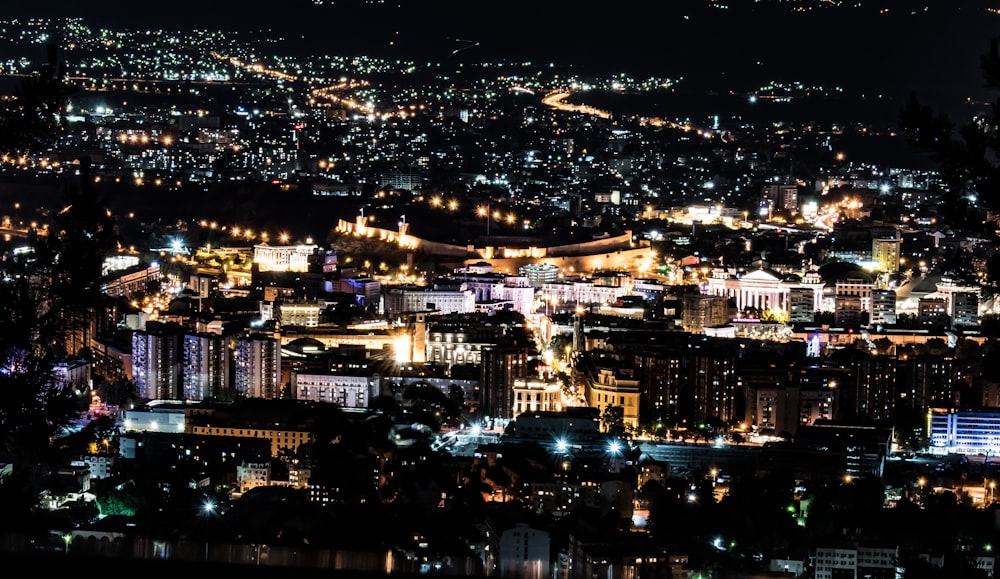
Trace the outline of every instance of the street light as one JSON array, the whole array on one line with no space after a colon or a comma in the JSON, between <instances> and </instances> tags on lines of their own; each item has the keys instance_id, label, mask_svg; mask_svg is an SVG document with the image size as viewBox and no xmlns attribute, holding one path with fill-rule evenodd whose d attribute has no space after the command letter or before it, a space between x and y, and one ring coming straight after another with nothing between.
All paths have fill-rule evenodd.
<instances>
[{"instance_id":1,"label":"street light","mask_svg":"<svg viewBox=\"0 0 1000 579\"><path fill-rule=\"evenodd\" d=\"M477 211L478 215L483 216L486 221L486 237L488 238L490 235L490 221L491 219L490 206L489 202L485 207L480 206Z\"/></svg>"}]
</instances>

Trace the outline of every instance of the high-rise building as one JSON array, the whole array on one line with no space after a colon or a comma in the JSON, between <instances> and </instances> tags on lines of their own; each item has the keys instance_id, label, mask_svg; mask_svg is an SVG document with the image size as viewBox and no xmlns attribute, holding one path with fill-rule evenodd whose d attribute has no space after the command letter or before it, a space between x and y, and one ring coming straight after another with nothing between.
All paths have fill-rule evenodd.
<instances>
[{"instance_id":1,"label":"high-rise building","mask_svg":"<svg viewBox=\"0 0 1000 579\"><path fill-rule=\"evenodd\" d=\"M250 397L274 399L281 397L281 347L279 339L262 335L255 335L237 338L235 342L233 386L237 393Z\"/></svg>"},{"instance_id":2,"label":"high-rise building","mask_svg":"<svg viewBox=\"0 0 1000 579\"><path fill-rule=\"evenodd\" d=\"M516 380L526 378L528 374L528 358L529 352L526 347L489 345L482 348L481 381L482 385L480 407L484 416L494 418L511 419L514 407L514 385Z\"/></svg>"},{"instance_id":3,"label":"high-rise building","mask_svg":"<svg viewBox=\"0 0 1000 579\"><path fill-rule=\"evenodd\" d=\"M892 274L899 273L901 239L897 238L876 238L872 240L872 261L877 263L880 271Z\"/></svg>"},{"instance_id":4,"label":"high-rise building","mask_svg":"<svg viewBox=\"0 0 1000 579\"><path fill-rule=\"evenodd\" d=\"M178 399L180 395L180 366L181 328L175 324L167 324L156 322L147 322L145 330L132 332L132 377L139 397L146 400L162 399L167 400Z\"/></svg>"},{"instance_id":5,"label":"high-rise building","mask_svg":"<svg viewBox=\"0 0 1000 579\"><path fill-rule=\"evenodd\" d=\"M871 296L871 306L870 325L891 325L895 324L897 320L896 311L896 292L892 290L878 289L873 289Z\"/></svg>"},{"instance_id":6,"label":"high-rise building","mask_svg":"<svg viewBox=\"0 0 1000 579\"><path fill-rule=\"evenodd\" d=\"M232 353L228 346L228 339L218 334L198 333L198 334L184 334L182 355L183 361L182 381L183 398L187 400L201 400L210 399L218 396L231 385L230 364Z\"/></svg>"}]
</instances>

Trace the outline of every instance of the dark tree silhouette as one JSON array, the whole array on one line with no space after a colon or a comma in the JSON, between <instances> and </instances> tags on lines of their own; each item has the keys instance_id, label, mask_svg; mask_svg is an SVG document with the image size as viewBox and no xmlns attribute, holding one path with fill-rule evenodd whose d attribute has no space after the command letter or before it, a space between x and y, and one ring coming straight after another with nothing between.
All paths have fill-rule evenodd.
<instances>
[{"instance_id":1,"label":"dark tree silhouette","mask_svg":"<svg viewBox=\"0 0 1000 579\"><path fill-rule=\"evenodd\" d=\"M81 408L71 385L56 378L51 368L64 355L67 334L81 323L82 313L100 293L99 275L112 232L109 214L92 189L85 170L81 187L67 191L67 204L55 219L52 234L34 230L28 238L33 252L0 258L0 452L14 464L14 471L0 487L7 499L19 494L24 500L3 500L4 504L23 506L36 504L32 472L36 465L55 464L57 448L49 443ZM57 44L49 45L49 61L22 79L14 95L0 101L0 155L23 155L43 149L56 142L62 108L69 93L66 88L64 68L57 58Z\"/></svg>"},{"instance_id":2,"label":"dark tree silhouette","mask_svg":"<svg viewBox=\"0 0 1000 579\"><path fill-rule=\"evenodd\" d=\"M989 111L958 127L946 114L936 112L930 107L921 103L914 91L910 100L899 112L898 125L914 146L926 152L938 163L947 186L945 202L941 204L944 217L956 224L981 230L986 209L1000 209L1000 167L996 162L999 146L997 129L1000 118L1000 96L992 104ZM980 68L983 73L986 87L1000 90L1000 51L997 38L991 40L990 50L980 58Z\"/></svg>"},{"instance_id":3,"label":"dark tree silhouette","mask_svg":"<svg viewBox=\"0 0 1000 579\"><path fill-rule=\"evenodd\" d=\"M46 146L54 141L61 123L61 112L71 92L64 81L66 74L65 65L58 59L58 44L53 42L48 45L48 60L45 64L35 67L21 82L13 95L0 101L0 154L16 157Z\"/></svg>"},{"instance_id":4,"label":"dark tree silhouette","mask_svg":"<svg viewBox=\"0 0 1000 579\"><path fill-rule=\"evenodd\" d=\"M78 183L68 186L64 192L61 209L54 217L54 223L48 235L36 237L34 250L39 271L49 283L48 291L66 342L65 352L75 356L88 342L85 331L90 310L102 300L103 262L116 248L117 237L114 228L114 220L107 203L99 194L95 187L88 159L81 159Z\"/></svg>"}]
</instances>

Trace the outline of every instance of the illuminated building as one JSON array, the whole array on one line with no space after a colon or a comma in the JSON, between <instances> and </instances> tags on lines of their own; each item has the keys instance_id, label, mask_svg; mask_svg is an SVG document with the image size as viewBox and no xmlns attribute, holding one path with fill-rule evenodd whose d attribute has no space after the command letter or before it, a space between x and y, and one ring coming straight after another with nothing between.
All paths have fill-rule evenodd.
<instances>
[{"instance_id":1,"label":"illuminated building","mask_svg":"<svg viewBox=\"0 0 1000 579\"><path fill-rule=\"evenodd\" d=\"M236 392L247 397L272 399L280 397L281 348L279 339L261 335L241 337L235 340L234 363L235 369L233 383Z\"/></svg>"},{"instance_id":2,"label":"illuminated building","mask_svg":"<svg viewBox=\"0 0 1000 579\"><path fill-rule=\"evenodd\" d=\"M681 296L682 310L682 326L685 331L695 333L704 333L705 329L725 325L731 320L729 305L729 298L724 296L693 294Z\"/></svg>"},{"instance_id":3,"label":"illuminated building","mask_svg":"<svg viewBox=\"0 0 1000 579\"><path fill-rule=\"evenodd\" d=\"M179 350L181 346L181 336L179 328L152 321L146 323L146 329L132 332L132 374L137 394L141 399L177 399L180 393Z\"/></svg>"},{"instance_id":4,"label":"illuminated building","mask_svg":"<svg viewBox=\"0 0 1000 579\"><path fill-rule=\"evenodd\" d=\"M797 276L781 276L768 270L760 269L741 275L722 269L716 269L711 274L704 290L704 294L730 297L735 300L737 310L742 311L749 308L761 310L778 310L790 313L791 305L790 293L792 289L796 289L796 318L812 317L813 312L819 310L824 286L821 278L814 272L810 272L801 278Z\"/></svg>"},{"instance_id":5,"label":"illuminated building","mask_svg":"<svg viewBox=\"0 0 1000 579\"><path fill-rule=\"evenodd\" d=\"M871 312L869 322L870 325L893 325L897 323L896 306L897 297L895 291L882 289L873 289L871 296Z\"/></svg>"},{"instance_id":6,"label":"illuminated building","mask_svg":"<svg viewBox=\"0 0 1000 579\"><path fill-rule=\"evenodd\" d=\"M562 411L562 385L559 381L536 378L528 378L526 379L516 379L513 386L514 402L512 413L513 419L525 412L550 411Z\"/></svg>"},{"instance_id":7,"label":"illuminated building","mask_svg":"<svg viewBox=\"0 0 1000 579\"><path fill-rule=\"evenodd\" d=\"M1000 455L1000 411L994 409L988 410L963 410L940 408L932 408L929 412L929 444L931 451L937 454L945 454L952 453L972 455L984 454L988 455Z\"/></svg>"},{"instance_id":8,"label":"illuminated building","mask_svg":"<svg viewBox=\"0 0 1000 579\"><path fill-rule=\"evenodd\" d=\"M393 287L384 292L383 299L384 311L387 316L393 316L404 313L428 311L436 311L443 314L456 313L470 313L475 311L475 295L465 284L451 285L436 284L432 287L412 286Z\"/></svg>"},{"instance_id":9,"label":"illuminated building","mask_svg":"<svg viewBox=\"0 0 1000 579\"><path fill-rule=\"evenodd\" d=\"M321 308L319 302L289 302L281 302L278 307L279 311L279 320L283 326L300 327L311 328L319 325L320 312Z\"/></svg>"},{"instance_id":10,"label":"illuminated building","mask_svg":"<svg viewBox=\"0 0 1000 579\"><path fill-rule=\"evenodd\" d=\"M306 244L290 246L271 246L265 243L254 246L253 262L256 269L261 272L308 272L314 258L319 250L318 246L313 244Z\"/></svg>"},{"instance_id":11,"label":"illuminated building","mask_svg":"<svg viewBox=\"0 0 1000 579\"><path fill-rule=\"evenodd\" d=\"M183 398L187 400L202 400L216 397L222 392L230 388L230 378L229 369L232 356L226 338L216 334L200 333L198 334L185 334L183 338L182 365L183 370L182 377Z\"/></svg>"},{"instance_id":12,"label":"illuminated building","mask_svg":"<svg viewBox=\"0 0 1000 579\"><path fill-rule=\"evenodd\" d=\"M297 400L307 400L311 401L337 404L340 408L367 408L371 399L379 395L379 382L377 376L351 376L335 374L294 373L292 381L292 389Z\"/></svg>"},{"instance_id":13,"label":"illuminated building","mask_svg":"<svg viewBox=\"0 0 1000 579\"><path fill-rule=\"evenodd\" d=\"M876 238L872 240L872 261L878 264L879 271L894 274L899 272L901 239L897 238Z\"/></svg>"},{"instance_id":14,"label":"illuminated building","mask_svg":"<svg viewBox=\"0 0 1000 579\"><path fill-rule=\"evenodd\" d=\"M518 271L520 275L527 278L530 284L534 287L540 287L547 283L551 283L557 281L560 275L560 268L554 264L536 263L534 264L528 264L520 267Z\"/></svg>"},{"instance_id":15,"label":"illuminated building","mask_svg":"<svg viewBox=\"0 0 1000 579\"><path fill-rule=\"evenodd\" d=\"M890 548L855 546L841 548L833 547L819 547L815 549L814 564L814 579L831 579L848 576L855 577L892 577L897 575L897 563L899 559L899 547Z\"/></svg>"},{"instance_id":16,"label":"illuminated building","mask_svg":"<svg viewBox=\"0 0 1000 579\"><path fill-rule=\"evenodd\" d=\"M835 285L834 310L836 323L841 326L850 327L857 327L867 321L863 314L871 311L872 292L874 285L871 281L860 278L851 278L837 281Z\"/></svg>"},{"instance_id":17,"label":"illuminated building","mask_svg":"<svg viewBox=\"0 0 1000 579\"><path fill-rule=\"evenodd\" d=\"M527 378L529 350L525 347L491 345L483 347L481 369L481 394L480 407L484 416L493 418L510 419L513 408L513 391L515 380Z\"/></svg>"},{"instance_id":18,"label":"illuminated building","mask_svg":"<svg viewBox=\"0 0 1000 579\"><path fill-rule=\"evenodd\" d=\"M598 409L602 415L609 406L622 407L624 427L635 430L638 426L639 403L640 395L638 380L629 375L611 368L599 368L597 373L596 380L587 380L585 394L588 406Z\"/></svg>"}]
</instances>

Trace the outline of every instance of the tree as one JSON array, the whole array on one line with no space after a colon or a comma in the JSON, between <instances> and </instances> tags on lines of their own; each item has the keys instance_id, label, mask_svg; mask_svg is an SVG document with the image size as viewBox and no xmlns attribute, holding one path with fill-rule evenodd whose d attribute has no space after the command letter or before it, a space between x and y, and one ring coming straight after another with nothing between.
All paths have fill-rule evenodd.
<instances>
[{"instance_id":1,"label":"tree","mask_svg":"<svg viewBox=\"0 0 1000 579\"><path fill-rule=\"evenodd\" d=\"M1000 146L998 139L998 122L1000 118L1000 96L994 101L989 111L974 118L964 125L956 126L946 114L936 112L930 107L921 103L914 91L910 100L899 112L898 125L913 145L929 154L939 165L946 184L945 198L941 206L944 218L968 228L982 229L984 210L1000 208L1000 167L996 161ZM987 88L1000 89L1000 51L997 38L991 40L989 52L981 56L980 65Z\"/></svg>"},{"instance_id":2,"label":"tree","mask_svg":"<svg viewBox=\"0 0 1000 579\"><path fill-rule=\"evenodd\" d=\"M59 380L51 370L63 353L67 331L84 305L100 292L98 281L104 256L97 251L109 237L111 228L96 199L81 189L90 185L84 183L72 203L58 215L51 236L35 230L29 238L33 252L4 256L0 263L0 411L0 451L13 458L14 472L0 484L5 495L21 494L27 504L35 504L31 494L38 494L31 483L31 469L39 463L55 462L51 441L80 409L72 385ZM60 113L68 96L64 67L57 61L56 44L49 45L49 62L23 78L13 97L0 101L0 154L21 156L42 149L55 142L61 119ZM5 504L22 504L5 500Z\"/></svg>"},{"instance_id":3,"label":"tree","mask_svg":"<svg viewBox=\"0 0 1000 579\"><path fill-rule=\"evenodd\" d=\"M44 147L53 141L61 123L61 112L70 94L68 86L64 81L66 74L65 65L58 60L58 44L53 42L48 45L48 61L44 64L36 67L24 77L11 98L0 100L0 154L12 157L18 157Z\"/></svg>"},{"instance_id":4,"label":"tree","mask_svg":"<svg viewBox=\"0 0 1000 579\"><path fill-rule=\"evenodd\" d=\"M87 328L87 318L90 312L102 299L103 263L115 250L117 238L114 229L114 220L106 202L97 192L91 175L89 159L80 159L80 173L78 182L66 188L63 197L63 207L55 216L49 235L37 237L34 249L39 271L49 284L49 296L70 347L69 354L76 355L78 350L89 342L86 335L76 336Z\"/></svg>"}]
</instances>

